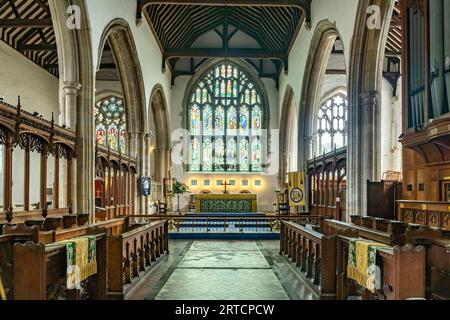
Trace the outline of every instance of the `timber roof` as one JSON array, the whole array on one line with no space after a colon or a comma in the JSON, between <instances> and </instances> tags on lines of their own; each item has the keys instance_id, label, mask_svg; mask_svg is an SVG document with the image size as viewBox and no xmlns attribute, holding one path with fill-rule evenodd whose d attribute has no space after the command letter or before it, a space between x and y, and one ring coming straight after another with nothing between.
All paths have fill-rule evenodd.
<instances>
[{"instance_id":1,"label":"timber roof","mask_svg":"<svg viewBox=\"0 0 450 320\"><path fill-rule=\"evenodd\" d=\"M55 37L48 0L0 0L0 39L32 61L48 71L50 73L57 77L59 75L58 68L58 57Z\"/></svg>"}]
</instances>

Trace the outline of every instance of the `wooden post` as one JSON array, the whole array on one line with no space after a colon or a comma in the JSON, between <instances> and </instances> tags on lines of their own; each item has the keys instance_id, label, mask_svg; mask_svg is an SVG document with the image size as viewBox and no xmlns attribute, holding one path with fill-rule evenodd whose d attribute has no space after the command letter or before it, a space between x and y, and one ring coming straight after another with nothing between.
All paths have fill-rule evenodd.
<instances>
[{"instance_id":1,"label":"wooden post","mask_svg":"<svg viewBox=\"0 0 450 320\"><path fill-rule=\"evenodd\" d=\"M73 160L69 159L67 161L67 173L66 171L67 179L67 186L66 190L67 194L66 193L67 205L68 207L72 206L72 161Z\"/></svg>"},{"instance_id":2,"label":"wooden post","mask_svg":"<svg viewBox=\"0 0 450 320\"><path fill-rule=\"evenodd\" d=\"M55 157L54 168L54 183L53 208L55 209L59 209L59 175L60 177L59 170L59 156L57 153Z\"/></svg>"},{"instance_id":3,"label":"wooden post","mask_svg":"<svg viewBox=\"0 0 450 320\"><path fill-rule=\"evenodd\" d=\"M12 133L8 133L7 141L6 142L5 148L4 173L5 171L4 178L4 213L12 206L12 164L13 142L13 137Z\"/></svg>"},{"instance_id":4,"label":"wooden post","mask_svg":"<svg viewBox=\"0 0 450 320\"><path fill-rule=\"evenodd\" d=\"M41 154L40 171L40 209L41 209L45 208L46 202L46 197L47 177L47 146L44 146L44 149Z\"/></svg>"},{"instance_id":5,"label":"wooden post","mask_svg":"<svg viewBox=\"0 0 450 320\"><path fill-rule=\"evenodd\" d=\"M24 165L24 210L29 212L30 208L30 142L28 136L25 148Z\"/></svg>"}]
</instances>

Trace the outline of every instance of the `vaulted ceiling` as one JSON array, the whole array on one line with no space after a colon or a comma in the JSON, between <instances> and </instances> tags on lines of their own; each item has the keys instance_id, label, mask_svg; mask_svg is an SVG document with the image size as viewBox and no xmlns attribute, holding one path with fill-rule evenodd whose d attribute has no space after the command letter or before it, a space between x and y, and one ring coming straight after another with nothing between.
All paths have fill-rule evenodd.
<instances>
[{"instance_id":1,"label":"vaulted ceiling","mask_svg":"<svg viewBox=\"0 0 450 320\"><path fill-rule=\"evenodd\" d=\"M0 39L32 61L42 67L55 76L58 76L58 58L55 35L52 23L48 0L0 0Z\"/></svg>"},{"instance_id":2,"label":"vaulted ceiling","mask_svg":"<svg viewBox=\"0 0 450 320\"><path fill-rule=\"evenodd\" d=\"M162 67L168 62L173 75L173 79L180 75L192 75L200 65L212 58L242 58L252 64L262 77L268 77L277 80L280 72L283 67L287 70L288 66L288 54L303 22L310 22L310 0L283 0L279 1L249 0L220 1L216 0L166 1L138 0L138 20L144 15L151 27L163 54Z\"/></svg>"}]
</instances>

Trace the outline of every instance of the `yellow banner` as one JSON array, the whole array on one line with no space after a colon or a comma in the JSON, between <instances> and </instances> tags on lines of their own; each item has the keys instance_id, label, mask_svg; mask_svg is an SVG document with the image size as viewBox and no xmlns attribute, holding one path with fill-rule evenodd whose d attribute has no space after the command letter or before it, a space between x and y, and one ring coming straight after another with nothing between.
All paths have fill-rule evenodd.
<instances>
[{"instance_id":1,"label":"yellow banner","mask_svg":"<svg viewBox=\"0 0 450 320\"><path fill-rule=\"evenodd\" d=\"M291 207L306 206L305 180L305 174L302 170L301 172L288 173L289 179L289 202Z\"/></svg>"}]
</instances>

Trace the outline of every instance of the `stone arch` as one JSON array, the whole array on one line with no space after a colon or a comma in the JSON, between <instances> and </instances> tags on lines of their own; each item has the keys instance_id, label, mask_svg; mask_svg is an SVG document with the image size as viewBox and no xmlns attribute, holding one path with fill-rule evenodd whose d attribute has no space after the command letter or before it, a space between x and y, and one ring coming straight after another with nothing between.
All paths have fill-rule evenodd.
<instances>
[{"instance_id":1,"label":"stone arch","mask_svg":"<svg viewBox=\"0 0 450 320\"><path fill-rule=\"evenodd\" d=\"M106 27L103 33L99 45L98 54L97 71L100 67L103 50L107 40L109 42L116 64L119 74L123 91L124 98L127 106L127 124L128 132L148 132L145 92L142 71L137 51L131 30L127 22L122 19L113 19Z\"/></svg>"},{"instance_id":2,"label":"stone arch","mask_svg":"<svg viewBox=\"0 0 450 320\"><path fill-rule=\"evenodd\" d=\"M93 109L94 103L94 92L95 72L93 66L93 58L90 23L85 0L49 0L49 4L56 38L60 73L59 77L60 83L60 101L61 115L59 121L61 125L65 125L73 130L77 130L76 166L73 167L72 192L72 199L76 199L72 205L73 209L81 213L94 212L94 187L93 183L95 175L94 166L95 168L94 150L95 146L94 129L92 125L94 117ZM72 29L67 27L68 9L75 4L80 10L80 29Z\"/></svg>"},{"instance_id":3,"label":"stone arch","mask_svg":"<svg viewBox=\"0 0 450 320\"><path fill-rule=\"evenodd\" d=\"M347 209L348 215L367 214L367 180L375 181L379 179L379 168L381 159L380 150L380 117L381 95L381 81L383 65L383 58L390 22L395 2L380 0L361 0L359 2L352 43L348 83L349 113L348 126L349 130L348 163L348 188ZM380 29L371 29L367 27L367 19L369 18L368 7L373 5L378 6L381 11L382 20Z\"/></svg>"},{"instance_id":4,"label":"stone arch","mask_svg":"<svg viewBox=\"0 0 450 320\"><path fill-rule=\"evenodd\" d=\"M279 175L278 179L279 187L283 187L286 180L286 176L288 172L288 158L289 154L293 151L294 135L298 135L298 131L295 133L295 124L300 120L296 116L298 109L297 104L294 93L292 87L288 85L284 97L280 122L280 146L279 155L280 153L279 162Z\"/></svg>"},{"instance_id":5,"label":"stone arch","mask_svg":"<svg viewBox=\"0 0 450 320\"><path fill-rule=\"evenodd\" d=\"M154 133L156 145L154 150L155 162L155 175L153 179L162 184L164 178L168 178L171 165L171 142L170 121L170 117L166 99L162 85L158 84L153 89L151 94L150 103L151 110L155 127L155 131Z\"/></svg>"},{"instance_id":6,"label":"stone arch","mask_svg":"<svg viewBox=\"0 0 450 320\"><path fill-rule=\"evenodd\" d=\"M150 137L148 129L146 101L143 76L139 59L132 32L128 23L124 20L119 18L111 21L106 27L101 37L99 44L98 53L97 70L100 70L101 58L107 40L111 49L119 75L122 87L124 100L127 107L127 151L129 155L137 159L138 176L143 177L148 175L150 170L149 165L149 158L146 151L149 149ZM144 203L149 198L139 197L137 212L146 213L148 206Z\"/></svg>"},{"instance_id":7,"label":"stone arch","mask_svg":"<svg viewBox=\"0 0 450 320\"><path fill-rule=\"evenodd\" d=\"M299 138L298 142L299 158L299 168L306 168L307 161L310 151L310 147L312 139L311 133L314 127L314 123L315 113L322 97L320 95L321 81L325 73L330 56L332 48L336 40L340 35L335 24L326 19L318 23L312 39L305 70L302 89L300 105L300 113L299 118L304 120L299 122Z\"/></svg>"}]
</instances>

